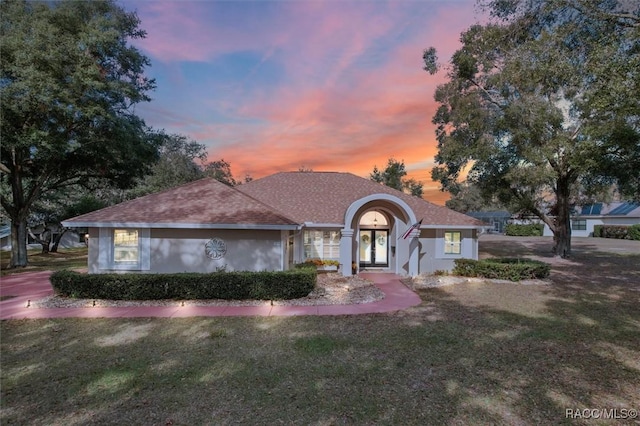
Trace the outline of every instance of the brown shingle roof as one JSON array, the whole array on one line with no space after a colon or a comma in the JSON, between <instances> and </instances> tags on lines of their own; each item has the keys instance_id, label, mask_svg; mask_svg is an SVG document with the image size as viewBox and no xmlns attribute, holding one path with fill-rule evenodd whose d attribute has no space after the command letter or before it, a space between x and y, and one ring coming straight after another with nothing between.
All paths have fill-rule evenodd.
<instances>
[{"instance_id":1,"label":"brown shingle roof","mask_svg":"<svg viewBox=\"0 0 640 426\"><path fill-rule=\"evenodd\" d=\"M481 222L468 216L418 198L358 176L348 173L326 172L281 172L238 186L239 190L271 206L299 223L309 222L342 224L347 209L353 202L366 196L378 193L393 195L401 199L409 205L418 219L423 219L422 226L444 225L449 226L484 226Z\"/></svg>"},{"instance_id":2,"label":"brown shingle roof","mask_svg":"<svg viewBox=\"0 0 640 426\"><path fill-rule=\"evenodd\" d=\"M330 224L343 224L347 209L354 201L373 194L386 194L396 196L409 205L418 219L423 219L422 226L483 226L481 222L468 216L349 173L325 172L282 172L232 188L210 178L199 180L178 187L125 202L64 221L66 227L102 226L130 224L178 227L227 225L231 227L273 227L288 228L307 222Z\"/></svg>"},{"instance_id":3,"label":"brown shingle roof","mask_svg":"<svg viewBox=\"0 0 640 426\"><path fill-rule=\"evenodd\" d=\"M296 225L295 221L276 211L263 203L236 189L227 186L211 178L206 178L171 189L145 196L83 215L64 221L65 226L106 226L110 223L164 224L261 226L268 225L287 226Z\"/></svg>"}]
</instances>

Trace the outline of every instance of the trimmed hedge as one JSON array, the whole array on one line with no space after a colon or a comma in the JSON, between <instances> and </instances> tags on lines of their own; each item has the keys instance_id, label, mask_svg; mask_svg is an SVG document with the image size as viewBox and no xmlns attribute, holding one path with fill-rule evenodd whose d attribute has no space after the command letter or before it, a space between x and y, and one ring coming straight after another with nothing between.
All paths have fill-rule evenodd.
<instances>
[{"instance_id":1,"label":"trimmed hedge","mask_svg":"<svg viewBox=\"0 0 640 426\"><path fill-rule=\"evenodd\" d=\"M542 236L544 229L544 224L507 224L505 228L505 234L508 236Z\"/></svg>"},{"instance_id":2,"label":"trimmed hedge","mask_svg":"<svg viewBox=\"0 0 640 426\"><path fill-rule=\"evenodd\" d=\"M518 281L528 279L543 279L549 276L550 272L550 265L543 262L529 259L515 258L492 258L483 260L463 259L456 259L454 268L452 272L456 275L470 277L478 277L490 279L503 279L513 281Z\"/></svg>"},{"instance_id":3,"label":"trimmed hedge","mask_svg":"<svg viewBox=\"0 0 640 426\"><path fill-rule=\"evenodd\" d=\"M593 236L596 237L618 239L623 239L640 240L640 223L635 225L628 226L622 225L594 225L594 229Z\"/></svg>"},{"instance_id":4,"label":"trimmed hedge","mask_svg":"<svg viewBox=\"0 0 640 426\"><path fill-rule=\"evenodd\" d=\"M83 274L67 270L58 271L52 274L50 280L56 294L67 297L80 298L122 300L149 300L170 299L179 300L190 299L261 300L288 300L307 296L315 288L317 272L311 268L273 272L222 272L206 274L196 273L154 274L138 274L134 273L116 274Z\"/></svg>"}]
</instances>

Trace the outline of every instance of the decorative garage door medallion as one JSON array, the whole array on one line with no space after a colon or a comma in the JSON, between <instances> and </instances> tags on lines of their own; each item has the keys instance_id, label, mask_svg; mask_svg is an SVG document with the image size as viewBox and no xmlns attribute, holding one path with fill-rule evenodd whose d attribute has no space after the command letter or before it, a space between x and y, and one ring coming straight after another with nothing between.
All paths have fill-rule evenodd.
<instances>
[{"instance_id":1,"label":"decorative garage door medallion","mask_svg":"<svg viewBox=\"0 0 640 426\"><path fill-rule=\"evenodd\" d=\"M205 245L205 253L207 257L211 259L216 260L220 259L224 257L226 253L226 244L223 239L217 238L211 238Z\"/></svg>"}]
</instances>

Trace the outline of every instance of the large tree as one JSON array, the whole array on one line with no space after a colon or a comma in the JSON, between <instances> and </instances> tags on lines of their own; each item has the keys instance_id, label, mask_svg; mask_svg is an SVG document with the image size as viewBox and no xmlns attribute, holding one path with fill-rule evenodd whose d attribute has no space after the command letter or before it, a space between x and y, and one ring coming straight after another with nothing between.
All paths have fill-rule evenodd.
<instances>
[{"instance_id":1,"label":"large tree","mask_svg":"<svg viewBox=\"0 0 640 426\"><path fill-rule=\"evenodd\" d=\"M553 230L555 255L566 257L571 251L570 214L575 204L617 183L620 190L628 196L638 196L640 177L640 5L632 2L573 0L493 0L483 3L492 17L487 24L473 26L461 35L462 46L452 57L448 71L448 82L436 88L435 100L441 104L432 120L437 127L438 153L432 175L447 190L457 191L466 172L468 182L478 186L487 199L497 198L510 209L536 215ZM437 69L435 50L431 48L424 51L425 69L433 74Z\"/></svg>"},{"instance_id":2,"label":"large tree","mask_svg":"<svg viewBox=\"0 0 640 426\"><path fill-rule=\"evenodd\" d=\"M229 163L223 159L219 159L221 160L214 161L206 165L204 169L205 176L211 177L229 186L235 186L240 183L236 181L232 174L231 167ZM247 182L250 181L245 179Z\"/></svg>"},{"instance_id":3,"label":"large tree","mask_svg":"<svg viewBox=\"0 0 640 426\"><path fill-rule=\"evenodd\" d=\"M1 62L0 88L1 104L0 131L2 135L0 201L11 221L12 266L25 266L27 262L26 244L27 220L31 207L47 192L100 179L122 186L128 185L135 176L145 172L146 164L156 156L155 138L148 138L148 129L134 113L134 104L149 100L147 93L154 88L155 82L143 75L149 60L130 44L130 40L145 37L136 14L127 12L112 1L29 2L9 0L0 2L0 42Z\"/></svg>"},{"instance_id":4,"label":"large tree","mask_svg":"<svg viewBox=\"0 0 640 426\"><path fill-rule=\"evenodd\" d=\"M415 180L416 179L406 179L407 171L403 160L399 161L393 158L388 159L387 167L382 172L375 165L369 179L398 190L405 192L405 191L414 196L422 197L423 193L423 183Z\"/></svg>"},{"instance_id":5,"label":"large tree","mask_svg":"<svg viewBox=\"0 0 640 426\"><path fill-rule=\"evenodd\" d=\"M166 134L161 132L156 135L159 145L159 159L151 166L149 171L128 194L131 198L167 189L205 177L204 170L206 160L208 155L205 145L201 144L182 135L176 134Z\"/></svg>"},{"instance_id":6,"label":"large tree","mask_svg":"<svg viewBox=\"0 0 640 426\"><path fill-rule=\"evenodd\" d=\"M464 213L482 211L499 210L502 206L489 199L484 197L481 190L476 184L464 183L457 188L456 188L450 199L445 202L446 207L459 212Z\"/></svg>"}]
</instances>

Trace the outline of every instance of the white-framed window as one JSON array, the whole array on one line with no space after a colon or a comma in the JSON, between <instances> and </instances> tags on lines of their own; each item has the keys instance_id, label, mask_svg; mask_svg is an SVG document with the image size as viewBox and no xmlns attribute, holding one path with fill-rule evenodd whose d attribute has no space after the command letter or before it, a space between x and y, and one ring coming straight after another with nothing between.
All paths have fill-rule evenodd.
<instances>
[{"instance_id":1,"label":"white-framed window","mask_svg":"<svg viewBox=\"0 0 640 426\"><path fill-rule=\"evenodd\" d=\"M304 259L339 260L340 238L340 231L305 230L303 234L304 255Z\"/></svg>"},{"instance_id":2,"label":"white-framed window","mask_svg":"<svg viewBox=\"0 0 640 426\"><path fill-rule=\"evenodd\" d=\"M575 219L571 221L572 226L572 230L586 230L587 228L587 221L584 219Z\"/></svg>"},{"instance_id":3,"label":"white-framed window","mask_svg":"<svg viewBox=\"0 0 640 426\"><path fill-rule=\"evenodd\" d=\"M150 270L150 229L146 228L99 228L98 261L99 269L104 271L113 270Z\"/></svg>"},{"instance_id":4,"label":"white-framed window","mask_svg":"<svg viewBox=\"0 0 640 426\"><path fill-rule=\"evenodd\" d=\"M449 254L458 255L462 253L462 233L459 231L444 231L444 254Z\"/></svg>"},{"instance_id":5,"label":"white-framed window","mask_svg":"<svg viewBox=\"0 0 640 426\"><path fill-rule=\"evenodd\" d=\"M114 229L113 238L113 260L115 264L137 264L140 260L140 243L138 231L137 229Z\"/></svg>"}]
</instances>

